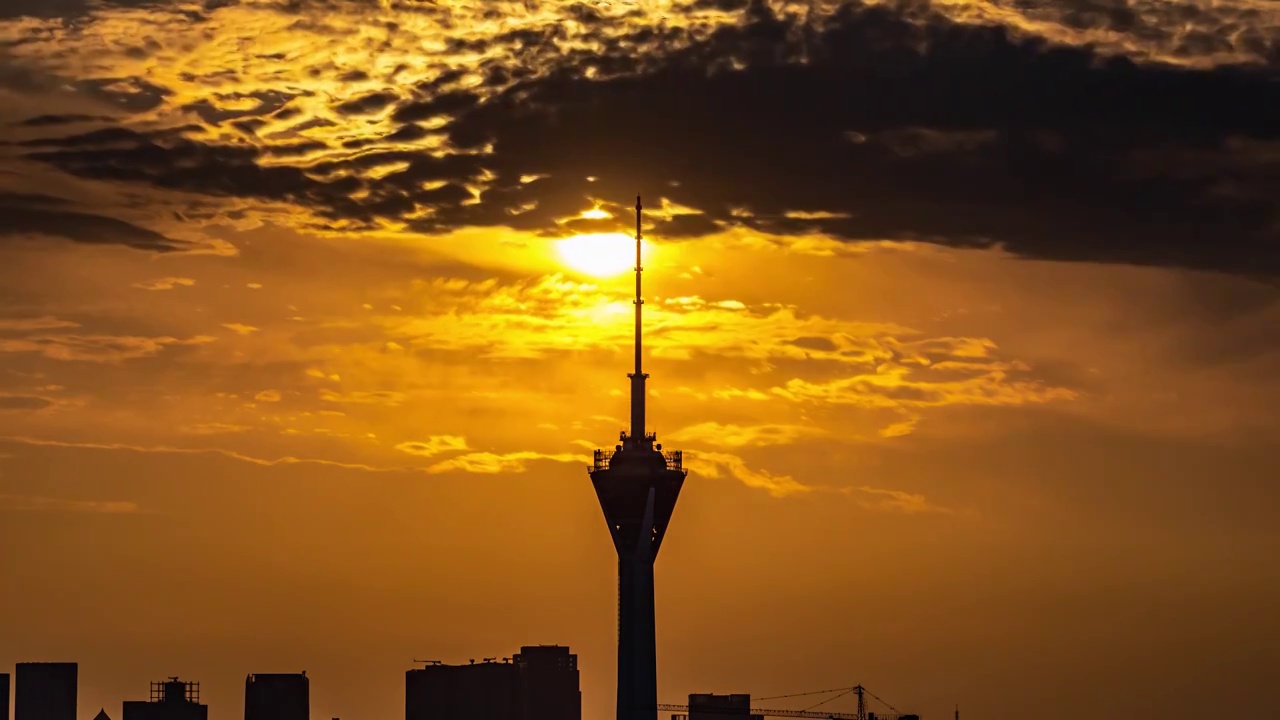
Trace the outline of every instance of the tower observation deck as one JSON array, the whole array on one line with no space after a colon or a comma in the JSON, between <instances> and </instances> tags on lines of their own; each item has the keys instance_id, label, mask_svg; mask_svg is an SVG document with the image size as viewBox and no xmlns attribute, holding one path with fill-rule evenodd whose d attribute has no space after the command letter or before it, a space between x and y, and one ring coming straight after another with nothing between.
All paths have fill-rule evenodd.
<instances>
[{"instance_id":1,"label":"tower observation deck","mask_svg":"<svg viewBox=\"0 0 1280 720\"><path fill-rule=\"evenodd\" d=\"M596 450L589 473L618 555L619 586L617 720L657 720L655 604L654 599L654 564L686 475L681 451L664 452L655 435L645 430L645 381L649 376L642 371L642 326L641 199L636 196L636 272L634 372L630 373L630 432L623 431L613 451Z\"/></svg>"}]
</instances>

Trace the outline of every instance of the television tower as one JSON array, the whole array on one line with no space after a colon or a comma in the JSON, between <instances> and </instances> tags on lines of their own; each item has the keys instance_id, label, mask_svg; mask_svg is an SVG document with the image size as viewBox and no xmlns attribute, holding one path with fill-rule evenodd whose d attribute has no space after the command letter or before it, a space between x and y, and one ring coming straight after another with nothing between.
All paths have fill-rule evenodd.
<instances>
[{"instance_id":1,"label":"television tower","mask_svg":"<svg viewBox=\"0 0 1280 720\"><path fill-rule=\"evenodd\" d=\"M630 374L630 433L623 431L613 451L596 450L589 473L618 555L619 597L617 720L657 720L655 601L654 596L654 563L685 478L681 451L663 452L655 434L645 432L645 381L649 376L642 371L641 214L641 199L636 197L636 272L634 372Z\"/></svg>"}]
</instances>

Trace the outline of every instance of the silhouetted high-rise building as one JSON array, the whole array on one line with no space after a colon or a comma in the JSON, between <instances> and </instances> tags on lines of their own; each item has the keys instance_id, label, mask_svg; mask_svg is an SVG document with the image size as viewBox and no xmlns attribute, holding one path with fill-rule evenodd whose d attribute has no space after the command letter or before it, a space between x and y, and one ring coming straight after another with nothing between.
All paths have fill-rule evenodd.
<instances>
[{"instance_id":1,"label":"silhouetted high-rise building","mask_svg":"<svg viewBox=\"0 0 1280 720\"><path fill-rule=\"evenodd\" d=\"M576 657L564 646L525 646L512 658L497 662L495 658L465 665L446 665L437 662L406 673L406 720L581 720L581 701Z\"/></svg>"},{"instance_id":2,"label":"silhouetted high-rise building","mask_svg":"<svg viewBox=\"0 0 1280 720\"><path fill-rule=\"evenodd\" d=\"M664 452L655 435L645 430L645 374L642 369L641 218L642 206L638 196L636 208L636 274L634 372L630 374L630 435L623 431L613 451L596 450L590 475L618 555L619 591L619 614L617 673L617 720L657 720L656 630L654 598L654 564L686 475L680 451Z\"/></svg>"},{"instance_id":3,"label":"silhouetted high-rise building","mask_svg":"<svg viewBox=\"0 0 1280 720\"><path fill-rule=\"evenodd\" d=\"M520 720L581 720L581 697L576 655L570 653L569 648L561 646L526 646L512 659L518 670L520 709Z\"/></svg>"},{"instance_id":4,"label":"silhouetted high-rise building","mask_svg":"<svg viewBox=\"0 0 1280 720\"><path fill-rule=\"evenodd\" d=\"M309 720L309 681L304 672L296 674L252 674L246 677L244 720Z\"/></svg>"},{"instance_id":5,"label":"silhouetted high-rise building","mask_svg":"<svg viewBox=\"0 0 1280 720\"><path fill-rule=\"evenodd\" d=\"M77 720L78 665L74 663L17 663L14 686L14 720Z\"/></svg>"},{"instance_id":6,"label":"silhouetted high-rise building","mask_svg":"<svg viewBox=\"0 0 1280 720\"><path fill-rule=\"evenodd\" d=\"M0 673L0 720L9 720L10 704L10 675L6 673Z\"/></svg>"},{"instance_id":7,"label":"silhouetted high-rise building","mask_svg":"<svg viewBox=\"0 0 1280 720\"><path fill-rule=\"evenodd\" d=\"M111 720L110 716L106 713L103 707L95 717L94 720Z\"/></svg>"},{"instance_id":8,"label":"silhouetted high-rise building","mask_svg":"<svg viewBox=\"0 0 1280 720\"><path fill-rule=\"evenodd\" d=\"M151 696L149 701L127 701L123 703L122 720L208 720L208 707L200 703L199 683L182 681L175 677L164 681L151 683Z\"/></svg>"}]
</instances>

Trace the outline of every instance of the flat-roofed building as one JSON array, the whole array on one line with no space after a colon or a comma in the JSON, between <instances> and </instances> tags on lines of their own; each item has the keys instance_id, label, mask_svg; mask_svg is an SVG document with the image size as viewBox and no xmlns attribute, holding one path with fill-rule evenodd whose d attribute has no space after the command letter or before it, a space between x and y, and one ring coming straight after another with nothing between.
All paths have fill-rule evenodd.
<instances>
[{"instance_id":1,"label":"flat-roofed building","mask_svg":"<svg viewBox=\"0 0 1280 720\"><path fill-rule=\"evenodd\" d=\"M245 688L245 720L309 720L309 680L304 672L295 674L291 673L273 674L258 673L247 676Z\"/></svg>"},{"instance_id":2,"label":"flat-roofed building","mask_svg":"<svg viewBox=\"0 0 1280 720\"><path fill-rule=\"evenodd\" d=\"M513 658L488 658L479 663L473 661L465 665L448 665L436 662L406 673L406 720L581 720L581 698L576 656L563 646L524 646Z\"/></svg>"},{"instance_id":3,"label":"flat-roofed building","mask_svg":"<svg viewBox=\"0 0 1280 720\"><path fill-rule=\"evenodd\" d=\"M14 687L14 720L77 720L78 667L77 663L57 662L17 663Z\"/></svg>"}]
</instances>

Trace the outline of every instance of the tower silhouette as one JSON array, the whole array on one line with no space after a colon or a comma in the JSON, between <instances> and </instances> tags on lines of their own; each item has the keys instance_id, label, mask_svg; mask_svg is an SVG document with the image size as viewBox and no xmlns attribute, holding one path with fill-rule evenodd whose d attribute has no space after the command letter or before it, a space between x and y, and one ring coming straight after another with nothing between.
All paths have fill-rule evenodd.
<instances>
[{"instance_id":1,"label":"tower silhouette","mask_svg":"<svg viewBox=\"0 0 1280 720\"><path fill-rule=\"evenodd\" d=\"M614 451L596 450L590 475L618 555L619 591L619 625L617 669L617 720L657 720L655 603L654 598L654 564L686 475L680 451L663 452L655 434L645 432L645 381L649 376L642 371L642 317L641 198L636 196L636 272L634 372L630 374L630 433L623 431Z\"/></svg>"}]
</instances>

